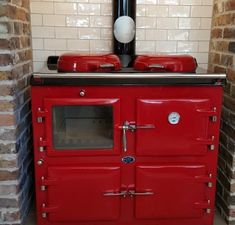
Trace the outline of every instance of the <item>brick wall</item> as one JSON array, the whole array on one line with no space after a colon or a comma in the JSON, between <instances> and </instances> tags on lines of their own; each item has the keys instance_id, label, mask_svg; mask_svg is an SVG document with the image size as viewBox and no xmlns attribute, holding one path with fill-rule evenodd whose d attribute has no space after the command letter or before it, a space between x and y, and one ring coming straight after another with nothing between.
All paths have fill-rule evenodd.
<instances>
[{"instance_id":1,"label":"brick wall","mask_svg":"<svg viewBox=\"0 0 235 225\"><path fill-rule=\"evenodd\" d=\"M28 80L32 70L32 58L30 34L30 27L29 0L1 0L0 3L0 225L5 224L21 224L27 212L32 200L32 163L31 138L31 132L30 123L31 119L30 108L30 92Z\"/></svg>"},{"instance_id":2,"label":"brick wall","mask_svg":"<svg viewBox=\"0 0 235 225\"><path fill-rule=\"evenodd\" d=\"M226 73L227 75L228 82L225 88L221 129L221 138L219 160L219 162L217 192L217 206L228 222L230 224L235 224L235 0L215 0L213 14L211 38L209 61L209 69L211 72L222 73Z\"/></svg>"}]
</instances>

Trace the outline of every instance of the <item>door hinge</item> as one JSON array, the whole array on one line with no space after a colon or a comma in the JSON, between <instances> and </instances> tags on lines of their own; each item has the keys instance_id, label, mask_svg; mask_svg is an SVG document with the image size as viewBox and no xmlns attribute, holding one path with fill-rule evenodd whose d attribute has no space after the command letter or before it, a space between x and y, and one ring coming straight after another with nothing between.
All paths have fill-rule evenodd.
<instances>
[{"instance_id":1,"label":"door hinge","mask_svg":"<svg viewBox=\"0 0 235 225\"><path fill-rule=\"evenodd\" d=\"M42 123L44 118L46 117L46 115L47 111L45 110L40 109L42 108L38 108L37 112L36 116L37 114L37 121L38 123Z\"/></svg>"},{"instance_id":2,"label":"door hinge","mask_svg":"<svg viewBox=\"0 0 235 225\"><path fill-rule=\"evenodd\" d=\"M210 174L206 176L195 176L195 179L199 182L201 182L207 184L208 188L212 188L213 186L213 179L212 181L213 176L214 175Z\"/></svg>"},{"instance_id":3,"label":"door hinge","mask_svg":"<svg viewBox=\"0 0 235 225\"><path fill-rule=\"evenodd\" d=\"M41 212L42 218L46 218L48 214L48 213L52 213L57 212L59 207L57 206L46 206L46 205L44 202L42 205L42 214Z\"/></svg>"},{"instance_id":4,"label":"door hinge","mask_svg":"<svg viewBox=\"0 0 235 225\"><path fill-rule=\"evenodd\" d=\"M53 186L57 184L57 179L45 179L45 177L41 177L41 186L40 187L41 191L46 191L46 187L49 186Z\"/></svg>"},{"instance_id":5,"label":"door hinge","mask_svg":"<svg viewBox=\"0 0 235 225\"><path fill-rule=\"evenodd\" d=\"M204 202L196 202L194 203L195 207L195 208L200 209L206 210L204 211L208 214L210 214L212 210L211 211L212 204L211 206L211 202L212 201L208 200Z\"/></svg>"},{"instance_id":6,"label":"door hinge","mask_svg":"<svg viewBox=\"0 0 235 225\"><path fill-rule=\"evenodd\" d=\"M209 150L214 151L215 150L215 146L214 142L215 140L215 136L213 136L209 139L203 138L197 138L196 141L202 144L203 144L207 145Z\"/></svg>"},{"instance_id":7,"label":"door hinge","mask_svg":"<svg viewBox=\"0 0 235 225\"><path fill-rule=\"evenodd\" d=\"M48 145L48 141L43 139L41 136L39 139L39 151L42 152L43 152Z\"/></svg>"},{"instance_id":8,"label":"door hinge","mask_svg":"<svg viewBox=\"0 0 235 225\"><path fill-rule=\"evenodd\" d=\"M197 109L197 112L202 114L202 115L206 116L210 118L211 122L217 122L218 118L217 113L217 108L215 107L214 106L212 110Z\"/></svg>"}]
</instances>

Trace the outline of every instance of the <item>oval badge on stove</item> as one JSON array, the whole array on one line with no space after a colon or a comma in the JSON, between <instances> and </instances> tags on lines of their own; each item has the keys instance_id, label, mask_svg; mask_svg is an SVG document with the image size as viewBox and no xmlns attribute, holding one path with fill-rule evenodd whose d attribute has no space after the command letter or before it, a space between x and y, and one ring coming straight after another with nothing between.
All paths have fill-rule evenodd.
<instances>
[{"instance_id":1,"label":"oval badge on stove","mask_svg":"<svg viewBox=\"0 0 235 225\"><path fill-rule=\"evenodd\" d=\"M131 156L125 156L127 157L123 157L122 160L123 163L128 164L135 162L135 158Z\"/></svg>"}]
</instances>

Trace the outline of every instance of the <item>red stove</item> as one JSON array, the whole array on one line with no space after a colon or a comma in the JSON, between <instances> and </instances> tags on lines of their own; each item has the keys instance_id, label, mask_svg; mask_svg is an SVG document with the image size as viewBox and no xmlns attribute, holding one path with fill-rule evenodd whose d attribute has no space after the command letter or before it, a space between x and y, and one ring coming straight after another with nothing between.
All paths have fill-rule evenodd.
<instances>
[{"instance_id":1,"label":"red stove","mask_svg":"<svg viewBox=\"0 0 235 225\"><path fill-rule=\"evenodd\" d=\"M31 77L32 93L32 104L37 210L37 225L44 225L213 225L215 202L216 175L222 93L222 86L225 80L225 74L196 74L196 62L191 56L134 56L134 40L123 43L125 41L115 33L114 54L96 55L65 54L60 57L57 65L59 73L54 70L46 70ZM135 7L126 0L114 1L115 6L119 1L120 11L113 13L117 31L120 17L125 20ZM122 13L124 3L133 8ZM127 21L135 20L134 16Z\"/></svg>"}]
</instances>

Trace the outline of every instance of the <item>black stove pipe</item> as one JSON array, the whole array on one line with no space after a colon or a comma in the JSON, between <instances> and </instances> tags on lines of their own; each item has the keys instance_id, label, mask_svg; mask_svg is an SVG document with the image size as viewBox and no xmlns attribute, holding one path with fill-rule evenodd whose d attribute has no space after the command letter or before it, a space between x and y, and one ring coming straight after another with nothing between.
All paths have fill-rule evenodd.
<instances>
[{"instance_id":1,"label":"black stove pipe","mask_svg":"<svg viewBox=\"0 0 235 225\"><path fill-rule=\"evenodd\" d=\"M133 62L135 58L135 36L136 30L135 26L136 22L136 0L113 0L113 50L114 54L118 55L121 61L123 67L132 67Z\"/></svg>"}]
</instances>

